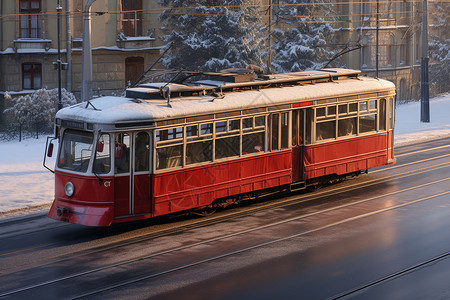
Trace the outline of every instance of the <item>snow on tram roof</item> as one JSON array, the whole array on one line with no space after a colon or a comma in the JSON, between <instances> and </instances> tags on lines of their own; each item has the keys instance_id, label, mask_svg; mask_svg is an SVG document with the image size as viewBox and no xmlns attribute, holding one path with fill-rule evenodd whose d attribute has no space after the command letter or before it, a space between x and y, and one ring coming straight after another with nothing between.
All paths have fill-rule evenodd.
<instances>
[{"instance_id":1,"label":"snow on tram roof","mask_svg":"<svg viewBox=\"0 0 450 300\"><path fill-rule=\"evenodd\" d=\"M330 82L306 85L299 85L279 87L272 87L256 90L244 90L226 93L219 98L212 95L175 97L170 99L170 107L165 99L155 99L147 100L109 96L92 99L90 103L84 102L58 111L56 118L102 124L110 124L143 121L152 121L191 116L196 116L227 111L246 109L321 99L359 93L369 93L384 90L395 90L395 85L387 80L364 77L359 77Z\"/></svg>"}]
</instances>

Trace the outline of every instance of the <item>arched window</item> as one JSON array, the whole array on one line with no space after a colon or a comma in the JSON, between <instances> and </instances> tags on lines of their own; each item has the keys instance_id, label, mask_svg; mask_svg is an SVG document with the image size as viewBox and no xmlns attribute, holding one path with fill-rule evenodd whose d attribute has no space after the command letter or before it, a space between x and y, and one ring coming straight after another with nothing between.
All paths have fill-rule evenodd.
<instances>
[{"instance_id":1,"label":"arched window","mask_svg":"<svg viewBox=\"0 0 450 300\"><path fill-rule=\"evenodd\" d=\"M387 57L388 65L391 66L395 66L396 58L396 46L394 37L392 35L389 37L388 52L388 59Z\"/></svg>"},{"instance_id":2,"label":"arched window","mask_svg":"<svg viewBox=\"0 0 450 300\"><path fill-rule=\"evenodd\" d=\"M127 57L125 61L125 84L127 85L132 84L143 74L144 70L144 58L142 57Z\"/></svg>"}]
</instances>

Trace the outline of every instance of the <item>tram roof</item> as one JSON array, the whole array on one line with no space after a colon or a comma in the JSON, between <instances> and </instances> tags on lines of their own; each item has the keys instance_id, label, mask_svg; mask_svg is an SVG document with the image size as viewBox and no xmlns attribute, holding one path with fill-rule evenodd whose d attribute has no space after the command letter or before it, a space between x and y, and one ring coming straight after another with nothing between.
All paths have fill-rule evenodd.
<instances>
[{"instance_id":1,"label":"tram roof","mask_svg":"<svg viewBox=\"0 0 450 300\"><path fill-rule=\"evenodd\" d=\"M384 90L394 91L396 85L386 80L366 77L348 76L342 79L314 84L301 84L278 87L271 87L255 90L242 90L224 93L220 98L216 95L195 95L171 98L169 107L167 99L153 99L149 100L133 98L108 96L93 99L88 102L83 102L67 108L62 109L56 114L57 119L77 121L98 124L112 124L132 122L140 122L157 121L183 117L198 116L223 112L240 110L317 100L334 97L365 93L372 93ZM276 74L271 80L279 80L283 77L290 80L298 74L308 74L312 72L297 72L295 73ZM349 74L359 74L359 71L343 69L331 69L326 77L332 72L337 72ZM171 89L175 89L176 84L172 84ZM145 85L139 89L145 89Z\"/></svg>"}]
</instances>

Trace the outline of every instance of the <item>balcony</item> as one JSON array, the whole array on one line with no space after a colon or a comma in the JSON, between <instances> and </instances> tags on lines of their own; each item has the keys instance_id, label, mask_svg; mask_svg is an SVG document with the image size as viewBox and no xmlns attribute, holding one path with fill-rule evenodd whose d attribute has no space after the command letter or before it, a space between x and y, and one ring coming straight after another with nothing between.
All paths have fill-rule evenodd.
<instances>
[{"instance_id":1,"label":"balcony","mask_svg":"<svg viewBox=\"0 0 450 300\"><path fill-rule=\"evenodd\" d=\"M47 52L51 47L52 40L36 38L22 38L14 40L14 46L15 52L20 53L40 53Z\"/></svg>"},{"instance_id":2,"label":"balcony","mask_svg":"<svg viewBox=\"0 0 450 300\"><path fill-rule=\"evenodd\" d=\"M141 49L154 47L154 44L155 38L149 36L133 37L129 37L122 35L124 34L119 34L119 38L117 40L117 46L122 49Z\"/></svg>"}]
</instances>

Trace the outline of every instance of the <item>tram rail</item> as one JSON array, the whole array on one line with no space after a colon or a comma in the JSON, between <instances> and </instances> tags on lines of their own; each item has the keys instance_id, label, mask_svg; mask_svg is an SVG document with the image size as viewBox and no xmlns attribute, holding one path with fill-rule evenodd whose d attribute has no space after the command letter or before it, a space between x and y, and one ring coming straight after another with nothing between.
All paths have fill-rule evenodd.
<instances>
[{"instance_id":1,"label":"tram rail","mask_svg":"<svg viewBox=\"0 0 450 300\"><path fill-rule=\"evenodd\" d=\"M444 178L435 181L385 194L380 195L359 201L345 204L296 217L287 219L242 231L224 235L210 239L176 248L170 249L149 255L128 260L87 271L74 274L15 290L0 294L0 297L12 295L75 278L138 262L182 250L188 249L209 243L260 230L336 210L395 194L403 193L431 185L441 183L450 180L450 178ZM266 202L257 207L253 207L242 212L235 213L231 212L225 216L212 218L207 220L200 220L194 224L185 225L172 229L172 233L183 231L187 229L204 226L247 215L275 206L278 208L315 200L324 197L336 195L345 191L357 189L363 186L374 185L390 180L398 179L443 169L449 166L450 162L446 162L412 171L407 171L402 173L371 180L343 187L336 187L331 191L321 191L300 196L296 195L282 201ZM359 215L349 218L296 234L228 253L161 272L141 277L106 288L78 296L76 297L84 297L109 290L115 288L174 272L215 260L279 242L325 229L358 219L427 200L444 195L449 194L450 190L400 204ZM164 235L170 233L167 231L161 231L140 238L140 241L153 239L158 236ZM107 251L124 245L121 243L108 248ZM288 199L294 197L294 199Z\"/></svg>"}]
</instances>

